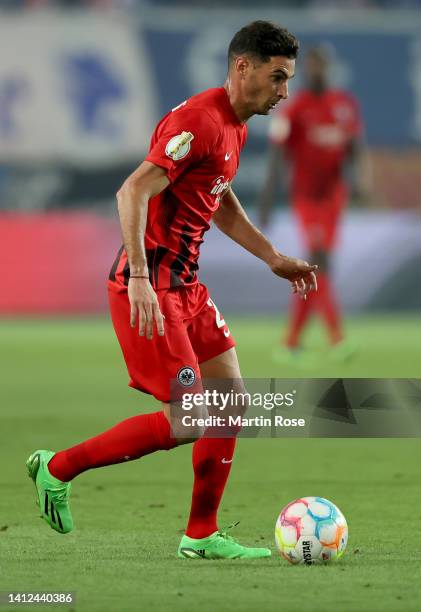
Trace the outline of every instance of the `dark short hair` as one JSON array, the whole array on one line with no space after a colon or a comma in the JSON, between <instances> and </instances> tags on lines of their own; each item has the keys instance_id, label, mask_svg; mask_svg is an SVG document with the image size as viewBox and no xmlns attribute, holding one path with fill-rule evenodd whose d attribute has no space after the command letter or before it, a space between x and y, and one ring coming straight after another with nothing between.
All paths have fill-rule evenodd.
<instances>
[{"instance_id":1,"label":"dark short hair","mask_svg":"<svg viewBox=\"0 0 421 612\"><path fill-rule=\"evenodd\" d=\"M299 45L297 38L286 29L272 22L259 20L251 23L243 27L235 34L229 46L228 53L228 65L236 57L247 54L263 62L269 61L270 57L277 56L283 56L292 59L296 58L298 53Z\"/></svg>"}]
</instances>

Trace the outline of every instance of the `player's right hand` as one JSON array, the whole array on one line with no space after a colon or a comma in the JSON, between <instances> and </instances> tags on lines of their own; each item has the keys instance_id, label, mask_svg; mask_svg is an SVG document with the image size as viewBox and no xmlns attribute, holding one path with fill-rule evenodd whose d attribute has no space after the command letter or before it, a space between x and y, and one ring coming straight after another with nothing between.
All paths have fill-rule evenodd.
<instances>
[{"instance_id":1,"label":"player's right hand","mask_svg":"<svg viewBox=\"0 0 421 612\"><path fill-rule=\"evenodd\" d=\"M154 323L156 325L159 337L164 335L164 318L160 310L157 296L148 279L140 278L130 278L128 285L128 295L130 306L130 325L134 328L138 319L139 336L146 336L147 339L152 339Z\"/></svg>"}]
</instances>

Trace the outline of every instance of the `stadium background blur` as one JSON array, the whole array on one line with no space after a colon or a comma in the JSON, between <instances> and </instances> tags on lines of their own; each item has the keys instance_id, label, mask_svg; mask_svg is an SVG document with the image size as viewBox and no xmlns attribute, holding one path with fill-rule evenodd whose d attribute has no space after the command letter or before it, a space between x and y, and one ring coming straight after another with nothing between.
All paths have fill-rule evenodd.
<instances>
[{"instance_id":1,"label":"stadium background blur","mask_svg":"<svg viewBox=\"0 0 421 612\"><path fill-rule=\"evenodd\" d=\"M183 576L173 558L189 502L191 480L190 449L186 446L170 457L159 453L144 460L85 474L74 486L75 533L60 539L37 520L32 491L24 473L24 460L35 447L60 449L95 434L126 417L157 407L153 399L126 388L125 366L106 311L106 279L121 240L114 195L126 176L143 159L156 120L186 97L225 81L227 44L235 31L252 19L274 19L299 36L303 47L325 41L336 51L332 81L355 92L362 106L373 173L373 189L368 202L352 202L344 224L333 273L346 313L348 334L360 348L352 363L332 363L325 357L320 329L310 330L308 342L321 349L319 362L311 369L278 365L271 360L271 348L277 341L289 296L289 285L274 278L264 265L212 228L203 246L200 273L236 337L242 372L247 377L419 377L421 284L421 1L277 1L215 0L208 2L101 0L86 2L1 0L0 5L0 363L0 455L6 468L0 474L0 589L78 589L78 610L119 610L184 608L199 597L201 610L275 609L281 600L289 611L339 606L344 610L420 610L421 589L414 573L420 569L419 509L395 529L403 498L406 508L420 509L418 440L241 440L221 516L225 521L245 520L236 533L246 541L252 534L271 545L273 525L280 508L296 496L319 494L332 499L345 512L351 528L350 549L339 569L306 573L306 599L302 598L302 573L289 571L287 592L277 564L242 567L194 564ZM252 218L266 171L268 117L255 117L249 121L249 136L234 187ZM280 200L268 234L283 252L300 256L301 248L286 202ZM300 62L291 89L300 86ZM203 585L211 585L203 601Z\"/></svg>"},{"instance_id":2,"label":"stadium background blur","mask_svg":"<svg viewBox=\"0 0 421 612\"><path fill-rule=\"evenodd\" d=\"M253 18L268 18L281 22L299 36L303 48L323 41L334 49L333 84L352 90L360 101L366 126L373 176L373 191L369 200L351 208L343 232L334 275L347 312L415 310L421 306L421 284L416 282L421 260L421 152L421 10L421 2L335 2L333 9L328 2L268 2L256 11L252 2L140 2L130 1L34 2L1 2L0 38L3 50L0 63L0 250L3 272L0 313L11 314L105 312L106 306L104 282L120 238L115 208L115 194L125 177L143 159L154 125L163 114L195 92L223 83L226 72L226 49L233 32ZM264 266L213 230L204 244L201 262L201 279L209 284L224 311L252 314L278 312L287 304L287 289L263 270ZM264 116L249 121L249 138L234 187L251 216L265 176L268 122ZM285 202L279 202L278 215L268 233L283 251L298 255L300 248ZM300 86L300 64L291 91ZM25 269L25 283L16 272ZM231 291L234 282L241 290Z\"/></svg>"}]
</instances>

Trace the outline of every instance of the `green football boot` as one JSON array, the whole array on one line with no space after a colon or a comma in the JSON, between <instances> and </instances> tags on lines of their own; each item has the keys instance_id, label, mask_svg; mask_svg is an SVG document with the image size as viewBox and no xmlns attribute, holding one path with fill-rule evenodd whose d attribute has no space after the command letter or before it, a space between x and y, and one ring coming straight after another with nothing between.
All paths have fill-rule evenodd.
<instances>
[{"instance_id":1,"label":"green football boot","mask_svg":"<svg viewBox=\"0 0 421 612\"><path fill-rule=\"evenodd\" d=\"M69 533L73 528L73 522L69 505L69 497L71 486L70 482L66 483L59 480L51 475L48 469L48 463L55 453L47 450L38 450L31 454L26 463L29 477L33 480L37 491L37 502L41 511L41 517L55 530L60 533Z\"/></svg>"},{"instance_id":2,"label":"green football boot","mask_svg":"<svg viewBox=\"0 0 421 612\"><path fill-rule=\"evenodd\" d=\"M224 531L218 531L207 537L202 539L194 539L184 535L181 540L178 550L178 557L190 559L254 559L267 557L271 557L271 550L267 548L253 548L240 545L232 536L228 535L227 531L236 525L232 525Z\"/></svg>"}]
</instances>

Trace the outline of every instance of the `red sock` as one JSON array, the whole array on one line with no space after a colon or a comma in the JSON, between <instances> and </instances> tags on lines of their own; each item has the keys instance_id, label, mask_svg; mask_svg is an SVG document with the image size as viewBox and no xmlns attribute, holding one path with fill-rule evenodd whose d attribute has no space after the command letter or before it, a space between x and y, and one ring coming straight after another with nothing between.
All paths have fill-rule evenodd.
<instances>
[{"instance_id":1,"label":"red sock","mask_svg":"<svg viewBox=\"0 0 421 612\"><path fill-rule=\"evenodd\" d=\"M326 323L331 343L334 344L342 340L343 336L341 327L341 318L338 305L335 298L329 277L326 273L317 273L318 290L317 295L318 308Z\"/></svg>"},{"instance_id":2,"label":"red sock","mask_svg":"<svg viewBox=\"0 0 421 612\"><path fill-rule=\"evenodd\" d=\"M310 315L314 307L315 293L309 293L306 300L294 295L292 299L291 307L292 313L289 326L289 329L286 340L286 345L290 348L294 348L298 346L301 334Z\"/></svg>"},{"instance_id":3,"label":"red sock","mask_svg":"<svg viewBox=\"0 0 421 612\"><path fill-rule=\"evenodd\" d=\"M193 489L191 510L186 533L189 537L197 539L205 538L218 530L217 521L217 513L226 483L229 475L236 442L236 438L201 438L194 443L193 450L194 485Z\"/></svg>"},{"instance_id":4,"label":"red sock","mask_svg":"<svg viewBox=\"0 0 421 612\"><path fill-rule=\"evenodd\" d=\"M159 450L169 450L176 446L176 441L171 436L170 424L162 411L156 413L141 415L126 419L105 432L66 450L56 453L47 466L54 477L66 482L71 480L81 473L89 469L123 462L136 459Z\"/></svg>"}]
</instances>

